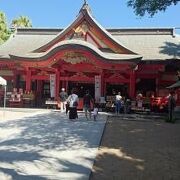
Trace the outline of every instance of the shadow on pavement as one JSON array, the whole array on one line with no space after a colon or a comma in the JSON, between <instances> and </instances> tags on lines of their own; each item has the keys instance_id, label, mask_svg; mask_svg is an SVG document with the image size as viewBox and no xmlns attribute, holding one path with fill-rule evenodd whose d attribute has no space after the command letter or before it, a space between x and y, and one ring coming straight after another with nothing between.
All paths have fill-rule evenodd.
<instances>
[{"instance_id":1,"label":"shadow on pavement","mask_svg":"<svg viewBox=\"0 0 180 180\"><path fill-rule=\"evenodd\" d=\"M69 120L66 115L58 112L50 112L52 113L38 115L15 120L5 121L0 123L0 170L3 174L1 177L9 175L11 179L31 179L35 180L52 179L84 179L88 179L101 137L104 128L105 120L101 120L97 122L84 120L84 115L79 114L79 119L73 122Z\"/></svg>"}]
</instances>

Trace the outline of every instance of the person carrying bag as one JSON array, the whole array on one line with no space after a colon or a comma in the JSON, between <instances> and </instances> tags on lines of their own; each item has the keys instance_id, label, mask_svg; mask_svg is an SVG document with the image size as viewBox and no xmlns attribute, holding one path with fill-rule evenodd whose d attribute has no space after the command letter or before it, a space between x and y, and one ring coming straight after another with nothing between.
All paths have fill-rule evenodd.
<instances>
[{"instance_id":1,"label":"person carrying bag","mask_svg":"<svg viewBox=\"0 0 180 180\"><path fill-rule=\"evenodd\" d=\"M71 94L71 96L70 94L67 100L67 101L69 104L69 119L74 119L78 118L77 109L78 104L79 100L78 95L76 93L76 89L72 89Z\"/></svg>"}]
</instances>

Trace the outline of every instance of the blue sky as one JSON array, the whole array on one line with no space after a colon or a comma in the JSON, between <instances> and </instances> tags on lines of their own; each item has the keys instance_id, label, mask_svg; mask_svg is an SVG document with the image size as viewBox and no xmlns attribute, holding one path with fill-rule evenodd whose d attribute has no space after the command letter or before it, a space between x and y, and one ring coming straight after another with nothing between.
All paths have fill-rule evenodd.
<instances>
[{"instance_id":1,"label":"blue sky","mask_svg":"<svg viewBox=\"0 0 180 180\"><path fill-rule=\"evenodd\" d=\"M12 19L19 17L21 15L27 16L31 19L33 27L38 27L63 28L69 25L76 17L83 3L83 0L30 0L29 1L25 0L0 0L0 11L3 11L6 15L8 23L10 23ZM127 0L87 0L91 8L94 17L100 24L106 28L137 27L180 27L180 3L175 6L171 6L164 12L160 12L152 18L148 15L144 17L139 17L134 14L133 9L126 6ZM180 29L176 31L180 35Z\"/></svg>"}]
</instances>

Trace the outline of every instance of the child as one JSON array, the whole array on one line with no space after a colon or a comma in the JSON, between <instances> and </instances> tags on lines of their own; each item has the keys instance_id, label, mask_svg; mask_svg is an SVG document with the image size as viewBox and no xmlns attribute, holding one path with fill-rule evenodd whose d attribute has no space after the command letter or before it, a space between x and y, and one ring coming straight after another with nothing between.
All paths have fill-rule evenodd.
<instances>
[{"instance_id":1,"label":"child","mask_svg":"<svg viewBox=\"0 0 180 180\"><path fill-rule=\"evenodd\" d=\"M96 103L95 105L92 113L94 120L95 121L96 121L98 113L98 107Z\"/></svg>"}]
</instances>

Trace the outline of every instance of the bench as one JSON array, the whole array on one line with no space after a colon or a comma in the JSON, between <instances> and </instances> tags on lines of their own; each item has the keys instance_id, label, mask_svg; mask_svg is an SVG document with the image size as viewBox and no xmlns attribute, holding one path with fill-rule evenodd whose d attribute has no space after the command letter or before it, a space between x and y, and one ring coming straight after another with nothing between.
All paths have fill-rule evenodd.
<instances>
[{"instance_id":1,"label":"bench","mask_svg":"<svg viewBox=\"0 0 180 180\"><path fill-rule=\"evenodd\" d=\"M46 99L45 104L47 107L48 108L52 108L57 109L58 107L58 103L59 105L58 101L51 100L47 100Z\"/></svg>"}]
</instances>

